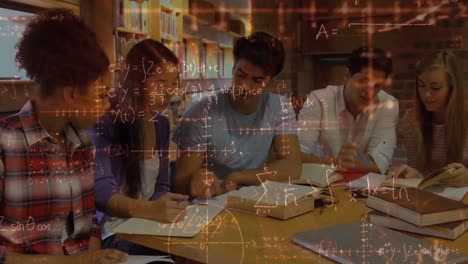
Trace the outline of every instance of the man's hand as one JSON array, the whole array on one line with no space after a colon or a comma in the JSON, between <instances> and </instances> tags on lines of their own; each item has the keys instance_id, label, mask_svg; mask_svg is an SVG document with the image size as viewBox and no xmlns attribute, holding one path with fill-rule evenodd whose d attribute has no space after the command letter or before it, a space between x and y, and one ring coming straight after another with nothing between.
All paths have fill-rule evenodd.
<instances>
[{"instance_id":1,"label":"man's hand","mask_svg":"<svg viewBox=\"0 0 468 264\"><path fill-rule=\"evenodd\" d=\"M446 183L452 186L459 187L463 187L468 186L468 170L463 164L459 163L452 163L447 166L450 167L454 168L457 170L453 173L453 177L443 180L442 182Z\"/></svg>"},{"instance_id":2,"label":"man's hand","mask_svg":"<svg viewBox=\"0 0 468 264\"><path fill-rule=\"evenodd\" d=\"M407 165L399 165L401 166L393 167L388 171L387 176L391 178L423 178L423 175L417 170Z\"/></svg>"},{"instance_id":3,"label":"man's hand","mask_svg":"<svg viewBox=\"0 0 468 264\"><path fill-rule=\"evenodd\" d=\"M222 190L219 179L217 177L214 173L205 169L201 169L194 173L191 179L190 186L190 190L191 196L196 197L201 197L210 198L219 194L223 191Z\"/></svg>"},{"instance_id":4,"label":"man's hand","mask_svg":"<svg viewBox=\"0 0 468 264\"><path fill-rule=\"evenodd\" d=\"M221 191L222 193L226 193L237 189L238 185L239 179L241 176L240 172L236 172L229 174L223 182L221 186Z\"/></svg>"},{"instance_id":5,"label":"man's hand","mask_svg":"<svg viewBox=\"0 0 468 264\"><path fill-rule=\"evenodd\" d=\"M361 159L358 154L358 152L359 146L355 143L345 143L341 148L337 158L338 166L339 170L351 170L359 167Z\"/></svg>"}]
</instances>

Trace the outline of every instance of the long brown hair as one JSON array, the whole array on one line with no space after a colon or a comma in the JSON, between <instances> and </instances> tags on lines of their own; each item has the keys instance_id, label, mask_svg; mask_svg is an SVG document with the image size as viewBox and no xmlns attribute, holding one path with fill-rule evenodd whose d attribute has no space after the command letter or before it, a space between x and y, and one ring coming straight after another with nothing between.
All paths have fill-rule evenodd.
<instances>
[{"instance_id":1,"label":"long brown hair","mask_svg":"<svg viewBox=\"0 0 468 264\"><path fill-rule=\"evenodd\" d=\"M117 124L115 133L116 135L114 143L128 145L128 151L123 160L121 179L125 176L127 191L127 195L134 198L138 198L141 188L141 178L143 175L143 171L141 162L144 156L141 151L144 147L143 122L142 118L138 118L138 113L144 112L146 92L143 90L150 88L145 86L145 79L155 71L157 67L163 65L166 61L178 65L179 61L172 51L158 41L151 39L146 39L141 41L131 48L125 59L125 63L128 67L126 72L122 70L121 79L122 87L117 94L118 105L115 106L120 109L122 113L134 113L135 119L129 122L121 122Z\"/></svg>"},{"instance_id":2,"label":"long brown hair","mask_svg":"<svg viewBox=\"0 0 468 264\"><path fill-rule=\"evenodd\" d=\"M449 85L449 97L445 113L445 140L447 148L446 163L455 162L463 162L463 151L465 140L465 135L467 126L463 80L460 67L455 55L451 52L443 51L427 57L416 63L417 76L428 70L440 67L445 71ZM414 125L417 136L417 158L418 166L424 167L432 160L433 132L434 117L432 112L427 111L422 101L419 91L419 86L418 79L416 79L416 114L417 120Z\"/></svg>"}]
</instances>

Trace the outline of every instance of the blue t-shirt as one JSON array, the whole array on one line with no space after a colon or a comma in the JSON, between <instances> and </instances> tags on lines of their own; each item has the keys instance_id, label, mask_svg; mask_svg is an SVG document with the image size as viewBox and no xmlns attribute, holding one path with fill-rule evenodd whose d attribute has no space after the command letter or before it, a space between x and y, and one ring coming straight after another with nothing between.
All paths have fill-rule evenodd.
<instances>
[{"instance_id":1,"label":"blue t-shirt","mask_svg":"<svg viewBox=\"0 0 468 264\"><path fill-rule=\"evenodd\" d=\"M268 93L262 94L257 110L253 114L246 115L236 112L232 107L227 93L220 92L212 96L204 98L200 101L191 105L184 114L173 136L173 140L182 151L205 152L208 169L214 172L217 177L223 181L230 173L243 170L263 168L267 161L274 137L281 134L290 134L297 135L297 124L291 104L287 98L276 94Z\"/></svg>"}]
</instances>

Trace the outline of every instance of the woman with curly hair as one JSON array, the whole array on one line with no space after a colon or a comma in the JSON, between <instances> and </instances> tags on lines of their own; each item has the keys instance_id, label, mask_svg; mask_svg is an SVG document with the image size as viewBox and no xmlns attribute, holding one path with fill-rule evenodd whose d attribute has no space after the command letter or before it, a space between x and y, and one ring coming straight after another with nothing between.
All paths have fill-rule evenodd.
<instances>
[{"instance_id":1,"label":"woman with curly hair","mask_svg":"<svg viewBox=\"0 0 468 264\"><path fill-rule=\"evenodd\" d=\"M4 217L0 223L0 263L112 263L126 261L126 254L117 250L100 250L101 235L96 216L94 190L94 148L89 137L83 130L92 127L98 117L109 105L105 90L102 84L102 78L106 75L109 62L96 37L83 21L67 9L51 9L34 17L27 27L17 46L16 59L19 65L36 84L35 93L19 112L0 121L0 215Z\"/></svg>"},{"instance_id":2,"label":"woman with curly hair","mask_svg":"<svg viewBox=\"0 0 468 264\"><path fill-rule=\"evenodd\" d=\"M408 165L402 165L389 171L389 175L394 177L409 178L421 177L444 166L455 167L454 177L447 179L446 183L455 186L468 186L468 144L467 115L462 74L460 67L455 55L451 52L443 51L425 58L417 63L416 98L416 103L415 107L407 111L403 119L403 129L405 136L405 144L408 154Z\"/></svg>"}]
</instances>

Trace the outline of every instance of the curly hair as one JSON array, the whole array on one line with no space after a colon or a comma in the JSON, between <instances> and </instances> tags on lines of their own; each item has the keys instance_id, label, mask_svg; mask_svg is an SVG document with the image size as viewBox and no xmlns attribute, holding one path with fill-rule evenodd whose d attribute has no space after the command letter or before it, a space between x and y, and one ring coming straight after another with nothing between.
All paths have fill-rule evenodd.
<instances>
[{"instance_id":1,"label":"curly hair","mask_svg":"<svg viewBox=\"0 0 468 264\"><path fill-rule=\"evenodd\" d=\"M82 20L67 9L51 9L36 15L27 26L21 38L16 46L17 49L16 60L20 68L24 69L27 73L28 77L39 84L40 96L47 97L52 95L56 90L66 86L71 86L78 89L79 94L87 94L87 87L93 82L104 75L109 65L109 61L105 53L98 43L96 36L85 24Z\"/></svg>"}]
</instances>

